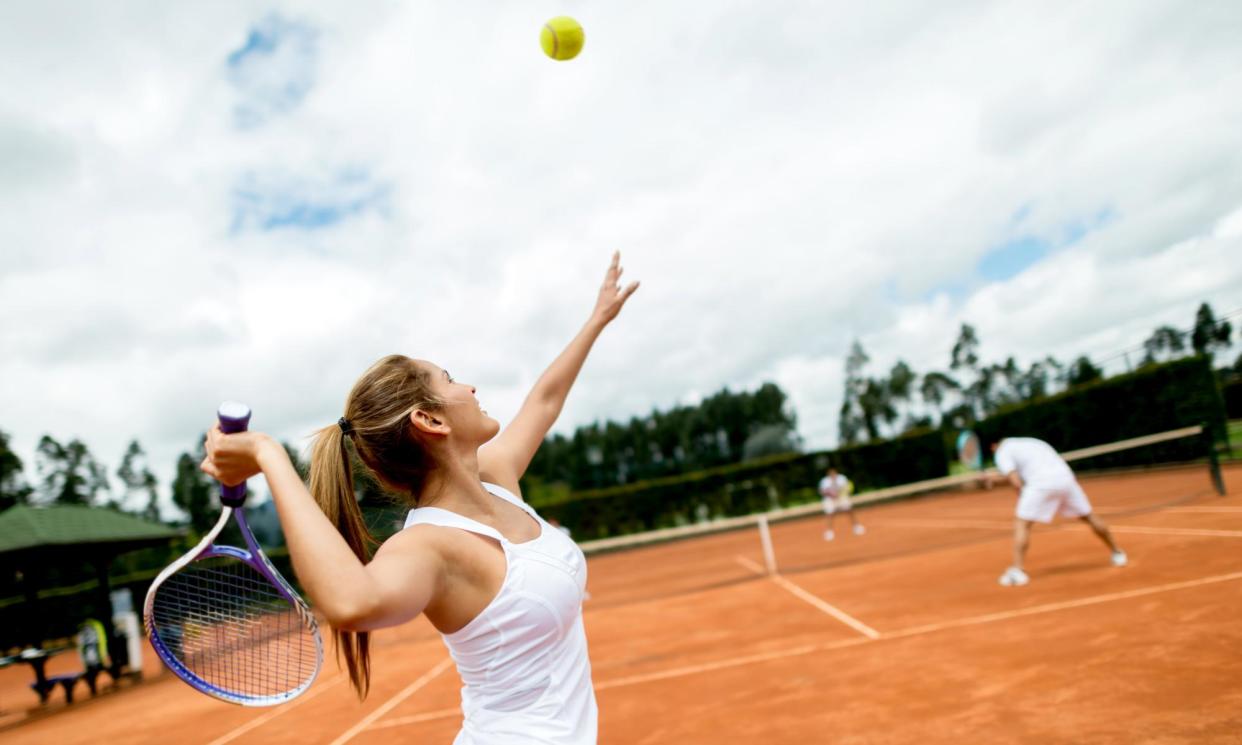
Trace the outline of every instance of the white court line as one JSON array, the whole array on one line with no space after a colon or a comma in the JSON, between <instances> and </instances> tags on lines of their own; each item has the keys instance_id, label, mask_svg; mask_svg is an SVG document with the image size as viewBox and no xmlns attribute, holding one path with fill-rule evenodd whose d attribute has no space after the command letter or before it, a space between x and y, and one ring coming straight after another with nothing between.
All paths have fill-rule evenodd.
<instances>
[{"instance_id":1,"label":"white court line","mask_svg":"<svg viewBox=\"0 0 1242 745\"><path fill-rule=\"evenodd\" d=\"M436 710L421 714L395 718L372 724L368 727L368 731L372 731L387 728L407 725L462 715L462 709L458 708Z\"/></svg>"},{"instance_id":2,"label":"white court line","mask_svg":"<svg viewBox=\"0 0 1242 745\"><path fill-rule=\"evenodd\" d=\"M323 683L287 704L260 716L210 742L208 745L223 745L293 709L316 697L344 679L345 675L339 674L333 678Z\"/></svg>"},{"instance_id":3,"label":"white court line","mask_svg":"<svg viewBox=\"0 0 1242 745\"><path fill-rule=\"evenodd\" d=\"M756 574L762 576L766 575L767 571L757 563L746 557L738 555L734 557L736 562Z\"/></svg>"},{"instance_id":4,"label":"white court line","mask_svg":"<svg viewBox=\"0 0 1242 745\"><path fill-rule=\"evenodd\" d=\"M1110 525L1110 529L1114 532L1159 535L1176 535L1222 537L1242 537L1242 531L1236 530L1226 530L1183 528L1167 528L1155 527Z\"/></svg>"},{"instance_id":5,"label":"white court line","mask_svg":"<svg viewBox=\"0 0 1242 745\"><path fill-rule=\"evenodd\" d=\"M777 585L826 614L857 631L870 639L877 639L882 635L876 630L795 584L775 574L769 577ZM765 570L757 564L745 556L735 556L735 560L740 564L760 575L766 574Z\"/></svg>"},{"instance_id":6,"label":"white court line","mask_svg":"<svg viewBox=\"0 0 1242 745\"><path fill-rule=\"evenodd\" d=\"M1228 574L1187 581L1045 605L921 626L886 633L877 639L860 637L821 644L804 645L787 649L706 663L610 680L595 685L596 691L738 667L818 652L882 642L892 639L907 638L953 628L984 624L1129 598L1242 579L1242 571ZM419 721L428 721L437 713L444 717L459 713L456 709L420 715Z\"/></svg>"},{"instance_id":7,"label":"white court line","mask_svg":"<svg viewBox=\"0 0 1242 745\"><path fill-rule=\"evenodd\" d=\"M1233 514L1242 513L1242 507L1219 506L1215 507L1209 506L1194 506L1190 507L1176 507L1165 510L1171 512L1202 513L1231 513Z\"/></svg>"},{"instance_id":8,"label":"white court line","mask_svg":"<svg viewBox=\"0 0 1242 745\"><path fill-rule=\"evenodd\" d=\"M908 518L902 519L895 519L873 520L876 525L883 526L914 527L934 527L996 529L1012 530L1013 522L967 519Z\"/></svg>"},{"instance_id":9,"label":"white court line","mask_svg":"<svg viewBox=\"0 0 1242 745\"><path fill-rule=\"evenodd\" d=\"M824 644L814 644L742 657L738 657L690 666L609 680L595 685L595 690L603 690L719 670L737 667L815 652L866 644L874 640L861 637L856 637Z\"/></svg>"},{"instance_id":10,"label":"white court line","mask_svg":"<svg viewBox=\"0 0 1242 745\"><path fill-rule=\"evenodd\" d=\"M1242 571L1234 573L1138 589L1088 597L1075 600L1029 607L1005 612L989 614L910 628L885 634L886 638L898 638L924 634L945 629L975 625L1046 613L1065 609L1081 607L1119 600L1155 594L1228 581L1242 579Z\"/></svg>"},{"instance_id":11,"label":"white court line","mask_svg":"<svg viewBox=\"0 0 1242 745\"><path fill-rule=\"evenodd\" d=\"M355 725L333 741L330 745L342 745L367 728L378 719L407 698L429 683L448 667L452 662L452 658L446 658L426 673L361 720Z\"/></svg>"},{"instance_id":12,"label":"white court line","mask_svg":"<svg viewBox=\"0 0 1242 745\"><path fill-rule=\"evenodd\" d=\"M869 638L874 640L880 638L881 633L800 587L778 575L772 575L771 580L792 594Z\"/></svg>"},{"instance_id":13,"label":"white court line","mask_svg":"<svg viewBox=\"0 0 1242 745\"><path fill-rule=\"evenodd\" d=\"M1242 537L1242 530L1227 530L1141 526L1133 526L1109 524L1110 530L1117 533L1127 533L1157 535L1172 535L1218 537ZM928 519L903 519L901 520L887 520L880 524L904 527L956 527L1010 529L1013 524L996 521Z\"/></svg>"}]
</instances>

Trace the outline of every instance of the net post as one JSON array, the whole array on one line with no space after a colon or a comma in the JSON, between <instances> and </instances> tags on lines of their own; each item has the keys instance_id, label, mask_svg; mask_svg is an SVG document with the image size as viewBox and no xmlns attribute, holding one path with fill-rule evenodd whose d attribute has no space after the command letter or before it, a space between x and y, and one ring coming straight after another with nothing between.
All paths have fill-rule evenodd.
<instances>
[{"instance_id":1,"label":"net post","mask_svg":"<svg viewBox=\"0 0 1242 745\"><path fill-rule=\"evenodd\" d=\"M1225 496L1226 492L1215 442L1209 422L1204 422L1202 432L1202 438L1207 451L1210 476L1214 487L1219 496Z\"/></svg>"},{"instance_id":2,"label":"net post","mask_svg":"<svg viewBox=\"0 0 1242 745\"><path fill-rule=\"evenodd\" d=\"M758 525L766 570L769 575L773 575L777 574L777 569L775 556L771 539L768 520L766 515L760 515L758 519Z\"/></svg>"}]
</instances>

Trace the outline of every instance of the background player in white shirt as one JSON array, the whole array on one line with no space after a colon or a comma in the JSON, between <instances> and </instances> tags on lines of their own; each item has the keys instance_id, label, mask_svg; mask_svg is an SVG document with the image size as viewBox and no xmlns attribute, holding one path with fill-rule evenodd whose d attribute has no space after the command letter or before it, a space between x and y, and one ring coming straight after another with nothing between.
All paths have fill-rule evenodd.
<instances>
[{"instance_id":1,"label":"background player in white shirt","mask_svg":"<svg viewBox=\"0 0 1242 745\"><path fill-rule=\"evenodd\" d=\"M836 537L833 528L835 513L844 512L849 515L853 528L853 532L857 535L865 534L865 528L858 520L852 509L852 502L848 499L854 485L843 475L838 473L835 467L829 467L824 478L818 483L818 490L822 498L823 508L828 520L828 528L824 534L824 539L830 541Z\"/></svg>"},{"instance_id":2,"label":"background player in white shirt","mask_svg":"<svg viewBox=\"0 0 1242 745\"><path fill-rule=\"evenodd\" d=\"M996 467L1019 492L1015 523L1013 564L999 579L1000 584L1007 586L1022 586L1030 581L1023 567L1033 522L1050 523L1057 514L1082 519L1110 549L1114 566L1124 566L1127 562L1126 554L1117 546L1107 526L1093 514L1091 505L1069 466L1049 444L1036 438L1013 437L991 444Z\"/></svg>"}]
</instances>

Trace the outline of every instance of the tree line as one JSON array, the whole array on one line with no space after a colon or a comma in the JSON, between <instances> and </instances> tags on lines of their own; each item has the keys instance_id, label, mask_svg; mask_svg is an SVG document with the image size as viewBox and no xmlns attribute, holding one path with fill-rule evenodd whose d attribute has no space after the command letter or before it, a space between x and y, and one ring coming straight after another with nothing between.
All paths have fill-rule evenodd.
<instances>
[{"instance_id":1,"label":"tree line","mask_svg":"<svg viewBox=\"0 0 1242 745\"><path fill-rule=\"evenodd\" d=\"M983 419L1008 405L1028 401L1104 378L1104 370L1085 355L1064 364L1050 355L1022 366L1012 356L1001 362L984 363L979 356L980 341L974 327L964 322L950 353L947 368L920 374L899 358L886 375L871 376L866 373L870 360L860 341L854 342L846 359L844 393L838 419L840 440L843 446L878 439L925 427L958 427ZM1193 326L1185 330L1166 325L1156 328L1135 352L1136 360L1123 353L1129 366L1143 367L1190 354L1212 355L1231 346L1232 326L1228 320L1217 319L1209 304L1203 303L1196 312ZM1242 354L1233 364L1234 374L1242 374Z\"/></svg>"},{"instance_id":2,"label":"tree line","mask_svg":"<svg viewBox=\"0 0 1242 745\"><path fill-rule=\"evenodd\" d=\"M766 382L753 391L735 392L725 388L693 405L680 405L623 421L596 422L576 429L571 436L555 434L546 438L531 463L523 480L523 489L534 503L572 490L613 486L747 460L765 455L798 450L801 444L796 432L796 418L785 393L776 383Z\"/></svg>"},{"instance_id":3,"label":"tree line","mask_svg":"<svg viewBox=\"0 0 1242 745\"><path fill-rule=\"evenodd\" d=\"M160 509L159 483L151 469L147 454L137 439L131 440L122 455L119 467L111 474L79 438L63 442L45 434L36 445L33 483L25 478L25 464L11 448L8 434L0 430L0 511L21 504L40 506L53 505L79 505L112 509L138 516L151 521L175 525L187 525L198 535L209 529L219 515L219 505L215 495L216 483L198 468L205 455L200 436L198 448L180 453L169 489L171 501L180 514L167 516ZM304 470L296 450L284 444L299 471Z\"/></svg>"},{"instance_id":4,"label":"tree line","mask_svg":"<svg viewBox=\"0 0 1242 745\"><path fill-rule=\"evenodd\" d=\"M795 414L783 389L768 381L753 391L730 391L727 387L694 405L681 405L620 421L597 422L576 428L572 435L551 434L536 453L522 482L525 493L536 503L577 490L613 486L719 466L801 449ZM869 358L861 343L855 340L845 362L845 390L838 418L842 446L879 439L922 427L941 427L977 421L1010 404L1027 401L1103 378L1104 370L1085 355L1065 364L1048 355L1023 367L1012 356L1002 362L986 363L980 359L977 331L963 323L945 369L920 373L899 359L885 375L868 375ZM8 435L0 430L0 511L17 504L78 504L122 510L155 521L189 525L196 534L208 530L218 514L213 481L197 468L203 457L201 444L179 455L168 492L178 515L165 515L160 510L159 485L139 441L131 440L112 475L79 438L62 442L47 434L37 443L33 481L26 480L23 461L10 448ZM1157 327L1136 352L1139 367L1192 353L1210 355L1231 345L1233 326L1204 303L1198 308L1192 328ZM379 505L388 498L355 462L355 482L363 505ZM295 449L285 444L296 466L305 472ZM1242 376L1241 355L1231 369Z\"/></svg>"}]
</instances>

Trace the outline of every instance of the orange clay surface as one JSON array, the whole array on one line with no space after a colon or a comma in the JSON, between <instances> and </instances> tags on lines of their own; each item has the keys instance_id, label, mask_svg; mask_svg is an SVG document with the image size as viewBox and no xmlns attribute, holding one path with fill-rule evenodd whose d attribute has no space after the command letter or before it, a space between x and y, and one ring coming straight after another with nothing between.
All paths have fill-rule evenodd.
<instances>
[{"instance_id":1,"label":"orange clay surface","mask_svg":"<svg viewBox=\"0 0 1242 745\"><path fill-rule=\"evenodd\" d=\"M1075 520L1035 531L1027 565L1033 582L1025 588L1000 588L995 579L1010 562L1012 491L970 491L861 509L868 533L854 537L838 516L836 541L824 542L822 517L777 524L771 528L780 575L767 577L755 529L593 557L585 614L600 710L600 743L760 743L776 745L811 743L1242 743L1242 465L1224 470L1232 497L1215 497L1205 467L1083 478L1089 496L1131 558L1128 568L1113 568L1102 545ZM43 710L26 686L32 676L25 664L0 670L0 740L4 745L128 743L265 743L332 744L451 743L460 725L458 680L437 634L423 620L375 636L372 695L360 704L330 661L313 689L290 705L246 710L195 693L148 655L146 680L91 698L80 684L75 705L65 705L59 688ZM50 675L78 669L74 654L51 659Z\"/></svg>"}]
</instances>

